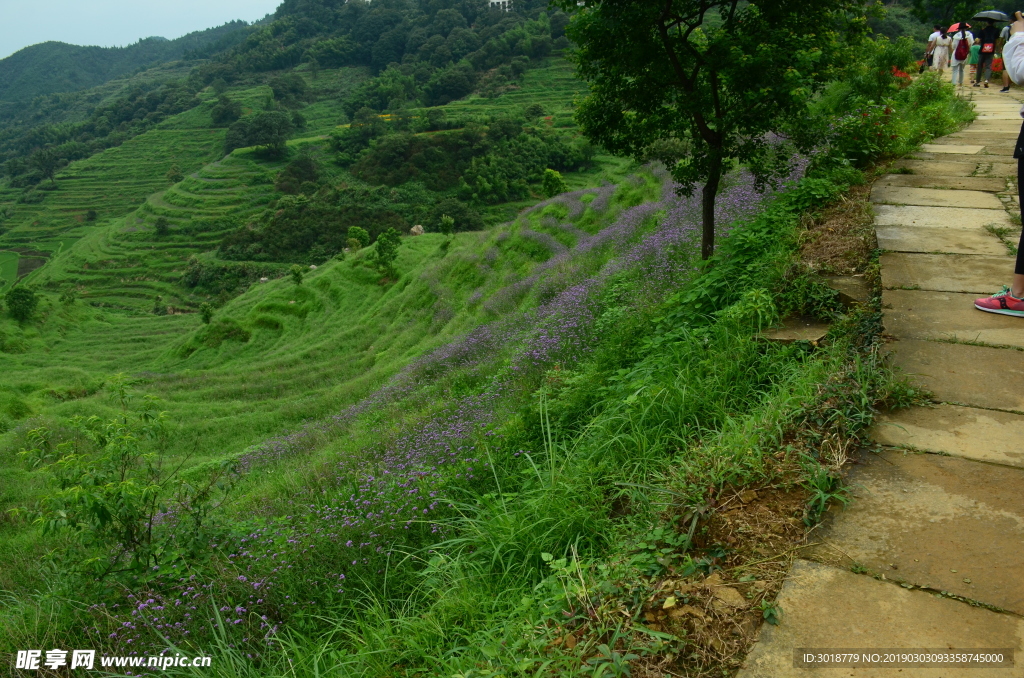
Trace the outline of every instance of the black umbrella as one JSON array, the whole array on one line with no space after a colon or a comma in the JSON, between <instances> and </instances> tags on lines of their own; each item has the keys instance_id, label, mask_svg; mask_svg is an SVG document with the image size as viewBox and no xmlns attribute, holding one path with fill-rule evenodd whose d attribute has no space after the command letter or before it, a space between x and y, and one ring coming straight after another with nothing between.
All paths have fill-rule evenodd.
<instances>
[{"instance_id":1,"label":"black umbrella","mask_svg":"<svg viewBox=\"0 0 1024 678\"><path fill-rule=\"evenodd\" d=\"M994 10L978 12L972 19L987 19L1000 22L1010 22L1011 18L1006 14L1000 11Z\"/></svg>"}]
</instances>

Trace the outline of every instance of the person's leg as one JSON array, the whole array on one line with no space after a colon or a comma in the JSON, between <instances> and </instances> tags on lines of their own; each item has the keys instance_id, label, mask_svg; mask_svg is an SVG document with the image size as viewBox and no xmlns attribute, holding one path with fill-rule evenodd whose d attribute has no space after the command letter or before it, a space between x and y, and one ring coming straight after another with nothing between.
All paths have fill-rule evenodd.
<instances>
[{"instance_id":1,"label":"person's leg","mask_svg":"<svg viewBox=\"0 0 1024 678\"><path fill-rule=\"evenodd\" d=\"M954 62L952 68L952 84L955 86L962 82L963 66L963 62Z\"/></svg>"},{"instance_id":2,"label":"person's leg","mask_svg":"<svg viewBox=\"0 0 1024 678\"><path fill-rule=\"evenodd\" d=\"M1011 287L1011 294L1015 297L1020 298L1024 298L1024 231L1022 231L1021 237L1018 245L1013 280ZM1018 179L1018 195L1019 203L1018 207L1021 211L1022 219L1024 219L1024 189L1024 158L1020 158L1018 162L1017 181Z\"/></svg>"},{"instance_id":3,"label":"person's leg","mask_svg":"<svg viewBox=\"0 0 1024 678\"><path fill-rule=\"evenodd\" d=\"M1003 291L988 297L976 299L974 303L976 309L986 312L1024 318L1024 234L1023 232L1018 247L1013 278L1010 286L1004 287ZM1021 197L1021 188L1024 184L1024 157L1018 160L1018 196Z\"/></svg>"},{"instance_id":4,"label":"person's leg","mask_svg":"<svg viewBox=\"0 0 1024 678\"><path fill-rule=\"evenodd\" d=\"M985 81L986 87L991 79L991 71L992 67L993 55L990 53L985 61Z\"/></svg>"},{"instance_id":5,"label":"person's leg","mask_svg":"<svg viewBox=\"0 0 1024 678\"><path fill-rule=\"evenodd\" d=\"M1001 74L1003 87L1003 91L1009 91L1011 84L1010 78L1004 64L1004 68Z\"/></svg>"}]
</instances>

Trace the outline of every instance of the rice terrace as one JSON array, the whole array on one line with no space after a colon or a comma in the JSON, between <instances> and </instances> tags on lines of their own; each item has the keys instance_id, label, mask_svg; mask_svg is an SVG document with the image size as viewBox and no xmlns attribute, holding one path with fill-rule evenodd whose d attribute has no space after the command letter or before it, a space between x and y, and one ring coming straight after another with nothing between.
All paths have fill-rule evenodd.
<instances>
[{"instance_id":1,"label":"rice terrace","mask_svg":"<svg viewBox=\"0 0 1024 678\"><path fill-rule=\"evenodd\" d=\"M271 14L113 48L54 42L0 44L0 174L0 674L15 676L367 677L522 678L558 677L1017 676L1024 665L1024 460L1015 427L1024 422L1024 292L1015 147L1021 122L1024 26L1007 7L971 2L834 0L284 0ZM968 46L978 37L980 58L968 72Z\"/></svg>"}]
</instances>

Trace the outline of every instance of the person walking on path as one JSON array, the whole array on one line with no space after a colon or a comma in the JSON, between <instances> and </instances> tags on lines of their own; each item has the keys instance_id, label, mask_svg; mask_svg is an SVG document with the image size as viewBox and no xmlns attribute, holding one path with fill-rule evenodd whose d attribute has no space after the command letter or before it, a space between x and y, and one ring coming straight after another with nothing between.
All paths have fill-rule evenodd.
<instances>
[{"instance_id":1,"label":"person walking on path","mask_svg":"<svg viewBox=\"0 0 1024 678\"><path fill-rule=\"evenodd\" d=\"M951 49L952 41L943 28L939 37L932 41L932 57L933 59L931 69L936 71L941 75L949 65L950 61Z\"/></svg>"},{"instance_id":2,"label":"person walking on path","mask_svg":"<svg viewBox=\"0 0 1024 678\"><path fill-rule=\"evenodd\" d=\"M975 299L975 306L978 310L993 313L1020 317L1024 317L1024 232L1022 234L1017 251L1014 273L1011 285L1005 286L1002 291L990 297ZM1010 36L1003 50L1004 67L1013 81L1018 84L1024 83L1024 15L1019 11L1015 13L1016 19L1010 28ZM1024 122L1013 154L1018 163L1018 193L1019 201L1024 195ZM1024 119L1024 107L1020 114Z\"/></svg>"},{"instance_id":3,"label":"person walking on path","mask_svg":"<svg viewBox=\"0 0 1024 678\"><path fill-rule=\"evenodd\" d=\"M984 71L985 80L984 87L988 88L991 77L991 66L995 53L998 34L991 19L986 19L986 26L980 31L979 36L981 43L980 58L977 68L974 86L977 87L981 86L981 80L982 74Z\"/></svg>"},{"instance_id":4,"label":"person walking on path","mask_svg":"<svg viewBox=\"0 0 1024 678\"><path fill-rule=\"evenodd\" d=\"M925 64L921 67L923 71L926 67L931 68L933 64L933 53L935 45L935 41L942 36L942 27L939 25L935 25L933 32L929 35L925 53Z\"/></svg>"},{"instance_id":5,"label":"person walking on path","mask_svg":"<svg viewBox=\"0 0 1024 678\"><path fill-rule=\"evenodd\" d=\"M974 42L970 48L969 52L968 63L970 67L970 78L974 80L980 58L980 54L981 44L979 39L975 38Z\"/></svg>"},{"instance_id":6,"label":"person walking on path","mask_svg":"<svg viewBox=\"0 0 1024 678\"><path fill-rule=\"evenodd\" d=\"M1003 64L1001 75L1003 87L1000 91L1005 93L1010 91L1011 81L1008 70L1005 66L1005 57L1003 53L1010 36L1010 26L1006 25L1001 29L997 43L997 51L1002 56Z\"/></svg>"},{"instance_id":7,"label":"person walking on path","mask_svg":"<svg viewBox=\"0 0 1024 678\"><path fill-rule=\"evenodd\" d=\"M952 37L952 48L951 52L952 58L951 64L953 85L962 87L966 84L965 77L965 69L967 65L970 54L970 50L974 42L974 35L968 30L969 26L964 22L960 22L958 29Z\"/></svg>"}]
</instances>

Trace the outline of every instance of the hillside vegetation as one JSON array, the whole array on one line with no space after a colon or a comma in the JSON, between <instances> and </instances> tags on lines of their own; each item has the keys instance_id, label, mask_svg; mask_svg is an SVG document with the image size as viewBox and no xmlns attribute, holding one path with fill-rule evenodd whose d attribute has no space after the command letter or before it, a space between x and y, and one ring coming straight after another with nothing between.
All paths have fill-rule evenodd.
<instances>
[{"instance_id":1,"label":"hillside vegetation","mask_svg":"<svg viewBox=\"0 0 1024 678\"><path fill-rule=\"evenodd\" d=\"M270 22L228 48L190 64L140 73L137 92L103 89L103 102L74 121L9 128L7 173L0 187L0 272L4 307L0 326L0 649L92 647L107 655L213 654L211 669L168 669L166 675L271 676L621 676L663 669L685 676L726 676L737 667L759 624L784 614L773 603L792 544L842 490L842 451L857 443L879 408L904 405L918 396L886 368L879 355L879 305L845 308L800 253L815 228L882 163L971 118L969 107L936 78L900 78L912 58L909 42L871 42L814 101L805 123L827 134L811 156L797 155L778 138L781 182L762 186L743 165L726 175L717 205L719 249L709 262L700 259L700 195L685 195L655 154L638 162L610 156L578 133L574 101L587 91L563 56L566 16L536 2L508 14L478 2L287 2ZM766 342L764 330L792 314L828 320L833 328L821 344ZM716 572L734 581L750 603L746 612L725 612L688 581ZM745 536L722 529L726 506L733 518L770 512L775 532ZM701 616L668 616L671 580ZM875 267L866 242L849 266L871 278Z\"/></svg>"},{"instance_id":2,"label":"hillside vegetation","mask_svg":"<svg viewBox=\"0 0 1024 678\"><path fill-rule=\"evenodd\" d=\"M0 61L0 101L25 102L49 94L71 92L91 88L158 62L174 61L190 53L196 54L222 50L245 38L248 25L243 21L234 21L215 28L194 32L175 39L151 37L125 47L78 46L59 42L44 42L24 48Z\"/></svg>"}]
</instances>

